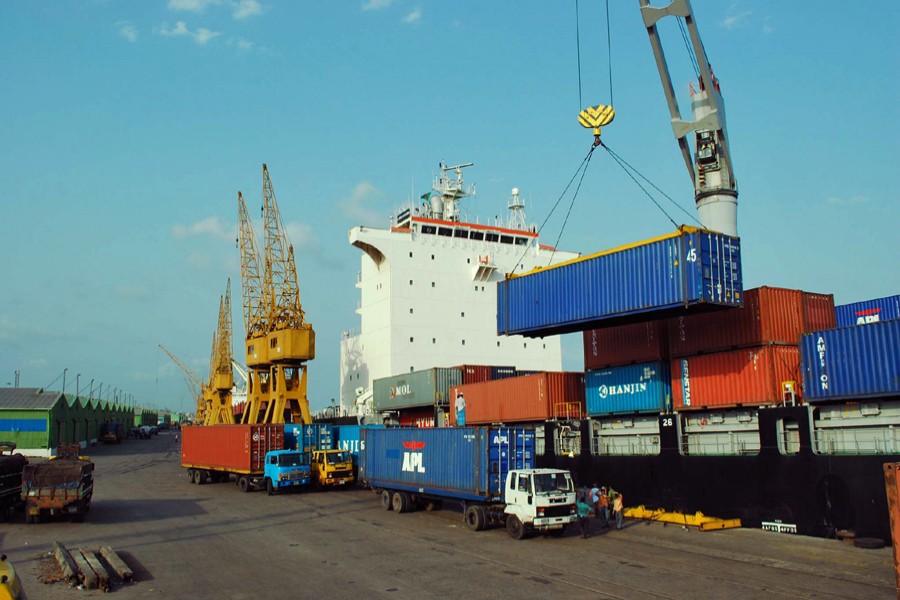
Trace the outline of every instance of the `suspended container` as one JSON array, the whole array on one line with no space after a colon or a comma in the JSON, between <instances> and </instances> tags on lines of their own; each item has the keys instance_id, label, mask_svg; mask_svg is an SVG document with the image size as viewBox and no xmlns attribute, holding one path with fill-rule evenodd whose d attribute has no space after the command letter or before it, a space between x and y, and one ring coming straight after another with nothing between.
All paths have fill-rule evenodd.
<instances>
[{"instance_id":1,"label":"suspended container","mask_svg":"<svg viewBox=\"0 0 900 600\"><path fill-rule=\"evenodd\" d=\"M836 327L846 327L889 320L900 319L900 294L887 297L863 301L855 303L837 306L835 307L836 319Z\"/></svg>"},{"instance_id":2,"label":"suspended container","mask_svg":"<svg viewBox=\"0 0 900 600\"><path fill-rule=\"evenodd\" d=\"M581 419L584 412L584 373L545 372L536 374L450 388L454 400L461 393L465 401L465 425L545 421L549 419ZM451 403L449 411L450 425L457 426L455 404Z\"/></svg>"},{"instance_id":3,"label":"suspended container","mask_svg":"<svg viewBox=\"0 0 900 600\"><path fill-rule=\"evenodd\" d=\"M462 374L460 368L433 368L374 380L373 386L373 407L376 412L381 412L409 408L429 406L444 406L448 404L450 386L462 385Z\"/></svg>"},{"instance_id":4,"label":"suspended container","mask_svg":"<svg viewBox=\"0 0 900 600\"><path fill-rule=\"evenodd\" d=\"M673 406L675 410L731 406L776 405L800 402L798 381L800 368L799 350L797 346L771 345L760 347L671 359Z\"/></svg>"},{"instance_id":5,"label":"suspended container","mask_svg":"<svg viewBox=\"0 0 900 600\"><path fill-rule=\"evenodd\" d=\"M657 361L588 371L585 375L585 391L587 414L593 416L639 413L659 413L671 410L672 404L671 379L668 361Z\"/></svg>"},{"instance_id":6,"label":"suspended container","mask_svg":"<svg viewBox=\"0 0 900 600\"><path fill-rule=\"evenodd\" d=\"M589 330L583 333L585 370L592 370L635 363L668 360L668 345L667 341L668 329L666 320L654 320L645 322L628 324Z\"/></svg>"},{"instance_id":7,"label":"suspended container","mask_svg":"<svg viewBox=\"0 0 900 600\"><path fill-rule=\"evenodd\" d=\"M900 394L900 319L810 333L801 338L803 390L808 402L896 395Z\"/></svg>"},{"instance_id":8,"label":"suspended container","mask_svg":"<svg viewBox=\"0 0 900 600\"><path fill-rule=\"evenodd\" d=\"M673 234L564 262L520 275L513 275L498 283L497 334L537 337L673 316L686 310L695 311L716 310L740 306L743 298L739 237L684 226Z\"/></svg>"},{"instance_id":9,"label":"suspended container","mask_svg":"<svg viewBox=\"0 0 900 600\"><path fill-rule=\"evenodd\" d=\"M771 344L798 345L801 334L811 331L833 328L835 323L833 296L806 292L800 290L770 287L765 286L746 290L743 297L743 306L732 310L700 314L686 314L668 320L668 337L670 357L677 357Z\"/></svg>"}]
</instances>

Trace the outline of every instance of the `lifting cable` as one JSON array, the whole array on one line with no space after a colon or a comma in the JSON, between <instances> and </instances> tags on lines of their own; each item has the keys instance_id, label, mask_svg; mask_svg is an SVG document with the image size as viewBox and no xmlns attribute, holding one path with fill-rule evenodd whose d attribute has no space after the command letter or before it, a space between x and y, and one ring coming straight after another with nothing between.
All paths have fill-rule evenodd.
<instances>
[{"instance_id":1,"label":"lifting cable","mask_svg":"<svg viewBox=\"0 0 900 600\"><path fill-rule=\"evenodd\" d=\"M605 144L601 141L600 146L604 148L614 160L646 195L652 201L677 229L678 225L670 215L636 178L633 174L636 174L661 194L667 198L672 204L687 215L691 219L699 225L697 218L681 206L645 176L619 156Z\"/></svg>"},{"instance_id":2,"label":"lifting cable","mask_svg":"<svg viewBox=\"0 0 900 600\"><path fill-rule=\"evenodd\" d=\"M580 46L580 26L579 5L578 0L575 1L576 39L577 62L578 80L578 110L582 110L582 82L581 69ZM609 104L614 105L611 45L611 29L609 15L609 0L605 1L606 18L607 46L608 60L609 94L610 99Z\"/></svg>"},{"instance_id":3,"label":"lifting cable","mask_svg":"<svg viewBox=\"0 0 900 600\"><path fill-rule=\"evenodd\" d=\"M690 43L684 20L683 18L679 17L676 20L678 24L684 44L691 62L694 71L695 77L699 79L700 74L698 62L695 54Z\"/></svg>"},{"instance_id":4,"label":"lifting cable","mask_svg":"<svg viewBox=\"0 0 900 600\"><path fill-rule=\"evenodd\" d=\"M582 110L582 88L581 71L580 48L579 18L578 4L578 0L575 0L576 31L577 62L578 78L578 110Z\"/></svg>"},{"instance_id":5,"label":"lifting cable","mask_svg":"<svg viewBox=\"0 0 900 600\"><path fill-rule=\"evenodd\" d=\"M612 70L611 47L610 21L609 16L609 0L606 0L606 14L607 36L608 63L609 79L609 84L610 106L614 106L613 95L613 81Z\"/></svg>"}]
</instances>

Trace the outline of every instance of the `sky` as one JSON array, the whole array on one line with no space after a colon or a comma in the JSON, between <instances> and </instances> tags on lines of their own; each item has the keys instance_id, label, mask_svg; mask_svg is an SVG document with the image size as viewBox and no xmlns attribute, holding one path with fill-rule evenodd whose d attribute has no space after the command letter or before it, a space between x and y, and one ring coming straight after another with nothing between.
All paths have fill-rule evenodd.
<instances>
[{"instance_id":1,"label":"sky","mask_svg":"<svg viewBox=\"0 0 900 600\"><path fill-rule=\"evenodd\" d=\"M485 221L504 211L512 186L521 188L531 222L543 224L541 242L587 254L673 231L673 223L603 151L594 155L577 195L563 194L594 139L576 120L580 108L612 103L617 119L603 130L603 142L673 199L680 209L657 195L675 223L693 223L693 192L676 141L637 0L608 2L584 0L559 2L517 1L352 0L333 2L241 0L83 0L79 2L8 0L0 4L0 283L0 384L62 390L87 393L118 394L137 405L180 411L192 410L196 400L179 368L157 347L162 343L200 376L206 375L220 297L231 279L235 340L243 338L236 197L242 190L252 216L260 214L262 163L267 163L289 239L295 247L302 304L316 332L317 356L309 365L309 403L315 411L339 396L339 347L342 331L359 331L357 276L362 253L348 244L347 231L358 224L385 228L394 209L428 191L439 164L476 163L464 173L478 193L467 209ZM867 3L693 0L694 14L708 57L721 84L739 192L738 231L741 236L745 287L768 285L831 293L840 304L900 293L897 239L900 216L897 187L900 81L897 5ZM691 61L677 27L663 21L659 30L683 113L687 114ZM581 337L573 334L563 340L564 369L583 370Z\"/></svg>"}]
</instances>

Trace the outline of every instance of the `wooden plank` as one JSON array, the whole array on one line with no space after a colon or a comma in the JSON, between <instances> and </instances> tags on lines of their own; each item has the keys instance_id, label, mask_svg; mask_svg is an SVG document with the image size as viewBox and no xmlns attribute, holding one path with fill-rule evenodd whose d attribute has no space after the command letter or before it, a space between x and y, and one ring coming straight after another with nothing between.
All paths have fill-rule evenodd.
<instances>
[{"instance_id":1,"label":"wooden plank","mask_svg":"<svg viewBox=\"0 0 900 600\"><path fill-rule=\"evenodd\" d=\"M108 573L101 563L99 559L94 552L84 548L78 548L92 569L96 574L98 578L98 588L102 591L107 593L110 589L110 578Z\"/></svg>"},{"instance_id":2,"label":"wooden plank","mask_svg":"<svg viewBox=\"0 0 900 600\"><path fill-rule=\"evenodd\" d=\"M120 579L124 582L130 582L133 578L133 572L127 565L110 546L101 546L99 550L101 555L106 561L108 565L112 568Z\"/></svg>"},{"instance_id":3,"label":"wooden plank","mask_svg":"<svg viewBox=\"0 0 900 600\"><path fill-rule=\"evenodd\" d=\"M54 542L52 546L53 553L65 580L70 583L74 583L78 581L78 568L65 547L59 542Z\"/></svg>"},{"instance_id":4,"label":"wooden plank","mask_svg":"<svg viewBox=\"0 0 900 600\"><path fill-rule=\"evenodd\" d=\"M74 549L69 551L70 555L77 565L80 572L80 579L85 588L90 589L96 589L98 585L98 580L97 576L79 549Z\"/></svg>"}]
</instances>

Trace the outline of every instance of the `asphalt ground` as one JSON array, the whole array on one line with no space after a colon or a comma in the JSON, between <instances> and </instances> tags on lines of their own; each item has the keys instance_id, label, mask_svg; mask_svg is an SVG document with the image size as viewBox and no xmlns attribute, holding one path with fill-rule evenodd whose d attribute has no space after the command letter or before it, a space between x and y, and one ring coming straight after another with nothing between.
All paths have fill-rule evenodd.
<instances>
[{"instance_id":1,"label":"asphalt ground","mask_svg":"<svg viewBox=\"0 0 900 600\"><path fill-rule=\"evenodd\" d=\"M219 599L296 598L486 598L751 599L881 599L897 597L891 549L863 550L843 542L745 529L706 532L627 520L624 530L599 530L595 521L590 538L582 540L575 524L560 538L539 536L515 542L500 527L475 533L465 528L460 511L447 507L442 511L399 514L382 510L375 493L361 489L266 496L265 492L241 493L234 483L191 485L179 463L179 446L170 430L148 440L126 440L122 445L93 447L86 450L96 464L94 498L84 524L59 520L26 525L21 511L0 526L0 548L17 567L29 600L55 600L102 596L103 592L41 582L54 540L70 548L112 546L136 573L133 584L114 584L109 598L215 598Z\"/></svg>"}]
</instances>

